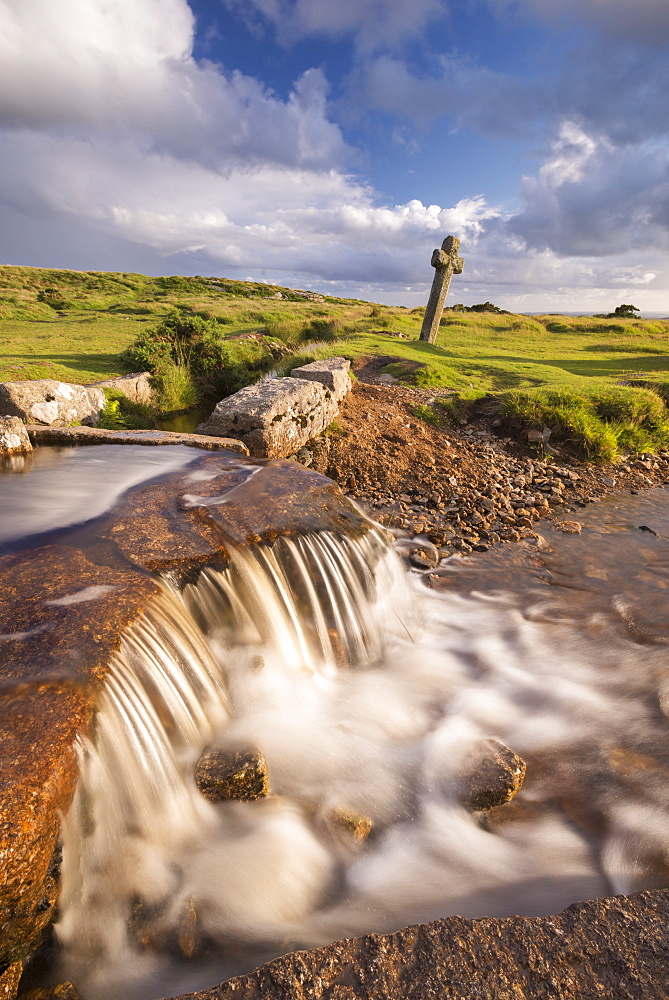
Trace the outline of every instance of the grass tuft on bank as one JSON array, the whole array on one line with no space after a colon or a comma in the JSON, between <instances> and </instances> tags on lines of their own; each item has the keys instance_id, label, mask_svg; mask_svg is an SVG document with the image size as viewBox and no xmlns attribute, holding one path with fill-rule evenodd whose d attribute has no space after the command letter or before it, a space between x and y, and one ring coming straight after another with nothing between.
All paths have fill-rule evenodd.
<instances>
[{"instance_id":1,"label":"grass tuft on bank","mask_svg":"<svg viewBox=\"0 0 669 1000\"><path fill-rule=\"evenodd\" d=\"M663 400L654 390L628 387L606 387L587 391L578 391L562 388L557 389L511 390L501 395L501 415L511 425L523 430L547 427L552 431L551 441L561 441L593 461L612 462L624 455L662 450L669 446L669 412Z\"/></svg>"}]
</instances>

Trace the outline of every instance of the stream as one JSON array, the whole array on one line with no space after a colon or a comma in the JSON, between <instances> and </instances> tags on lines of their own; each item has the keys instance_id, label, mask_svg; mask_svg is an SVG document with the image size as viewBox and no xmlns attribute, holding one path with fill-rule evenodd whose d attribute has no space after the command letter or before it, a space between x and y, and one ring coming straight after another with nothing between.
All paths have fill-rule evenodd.
<instances>
[{"instance_id":1,"label":"stream","mask_svg":"<svg viewBox=\"0 0 669 1000\"><path fill-rule=\"evenodd\" d=\"M321 532L236 552L227 569L207 569L181 590L168 578L142 620L130 628L111 668L92 739L81 742L81 780L63 831L63 883L57 935L61 952L54 980L71 979L86 1000L142 1000L204 988L289 950L374 931L382 932L456 913L467 917L552 914L577 900L669 885L669 489L660 487L634 497L609 497L578 515L583 533L567 535L541 524L539 543L508 545L471 558L452 557L433 575L407 569L380 530L352 540ZM194 449L102 446L46 452L0 479L5 552L53 537L108 507L127 488L197 458ZM484 815L462 806L458 776L471 749L488 736L500 740L527 761L526 783L513 801ZM208 803L196 788L192 771L204 747L257 747L267 760L272 794L255 802ZM364 840L347 835L333 820L339 809L366 819L372 831Z\"/></svg>"}]
</instances>

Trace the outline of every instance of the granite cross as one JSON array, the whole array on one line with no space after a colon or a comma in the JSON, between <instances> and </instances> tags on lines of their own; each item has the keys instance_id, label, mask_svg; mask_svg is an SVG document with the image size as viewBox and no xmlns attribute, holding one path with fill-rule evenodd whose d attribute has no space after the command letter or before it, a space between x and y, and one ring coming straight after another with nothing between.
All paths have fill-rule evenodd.
<instances>
[{"instance_id":1,"label":"granite cross","mask_svg":"<svg viewBox=\"0 0 669 1000\"><path fill-rule=\"evenodd\" d=\"M419 340L431 343L435 342L443 309L451 278L453 274L461 274L465 262L458 255L460 240L450 234L443 242L441 249L435 249L432 254L431 265L436 269L429 299L425 312Z\"/></svg>"}]
</instances>

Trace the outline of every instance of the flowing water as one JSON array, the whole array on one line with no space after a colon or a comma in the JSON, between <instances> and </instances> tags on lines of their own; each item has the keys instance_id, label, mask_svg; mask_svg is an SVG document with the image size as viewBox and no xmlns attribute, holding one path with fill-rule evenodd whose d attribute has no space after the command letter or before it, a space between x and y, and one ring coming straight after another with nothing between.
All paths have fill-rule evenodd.
<instances>
[{"instance_id":1,"label":"flowing water","mask_svg":"<svg viewBox=\"0 0 669 1000\"><path fill-rule=\"evenodd\" d=\"M128 630L110 673L94 732L80 747L82 776L63 830L63 884L58 935L62 953L59 977L71 978L86 1000L167 996L213 984L287 950L457 913L467 916L554 913L575 900L669 884L669 607L669 491L657 488L640 497L605 501L581 516L582 536L546 532L543 546L512 546L468 560L452 558L438 581L405 569L391 546L375 531L351 540L324 532L238 552L225 570L207 569L180 591L170 579L142 620ZM484 816L466 811L459 796L462 764L476 742L491 736L502 740L529 763L525 785L514 801ZM192 771L204 747L255 746L267 759L272 795L254 802L209 803L197 790ZM338 809L371 820L371 835L362 841L337 823Z\"/></svg>"}]
</instances>

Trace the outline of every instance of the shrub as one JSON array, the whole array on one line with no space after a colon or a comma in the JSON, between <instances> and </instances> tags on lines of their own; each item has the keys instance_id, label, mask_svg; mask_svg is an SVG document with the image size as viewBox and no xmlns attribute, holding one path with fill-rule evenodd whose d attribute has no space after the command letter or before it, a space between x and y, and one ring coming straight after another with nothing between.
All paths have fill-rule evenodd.
<instances>
[{"instance_id":1,"label":"shrub","mask_svg":"<svg viewBox=\"0 0 669 1000\"><path fill-rule=\"evenodd\" d=\"M294 346L304 339L305 326L302 320L298 319L283 317L270 317L265 320L265 331L266 335L277 339L287 346Z\"/></svg>"},{"instance_id":2,"label":"shrub","mask_svg":"<svg viewBox=\"0 0 669 1000\"><path fill-rule=\"evenodd\" d=\"M301 339L306 342L314 340L327 343L332 342L345 336L345 331L344 326L341 320L337 318L316 318L311 320L309 324L304 327L301 335Z\"/></svg>"},{"instance_id":3,"label":"shrub","mask_svg":"<svg viewBox=\"0 0 669 1000\"><path fill-rule=\"evenodd\" d=\"M174 310L156 327L140 335L131 347L122 354L122 361L133 369L144 368L152 372L159 395L159 404L166 410L185 409L203 400L217 400L249 384L270 367L282 352L265 343L253 340L243 341L224 340L221 325L215 320L206 320L197 315L190 315Z\"/></svg>"},{"instance_id":4,"label":"shrub","mask_svg":"<svg viewBox=\"0 0 669 1000\"><path fill-rule=\"evenodd\" d=\"M47 287L39 291L37 295L37 300L47 305L51 308L58 311L67 308L69 304L57 287Z\"/></svg>"}]
</instances>

